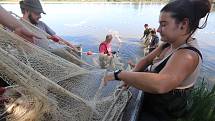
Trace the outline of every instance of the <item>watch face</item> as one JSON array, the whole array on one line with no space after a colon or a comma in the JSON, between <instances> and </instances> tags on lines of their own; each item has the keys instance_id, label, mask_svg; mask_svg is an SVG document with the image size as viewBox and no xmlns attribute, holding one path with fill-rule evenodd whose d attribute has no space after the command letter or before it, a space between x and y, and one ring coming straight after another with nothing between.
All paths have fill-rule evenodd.
<instances>
[{"instance_id":1,"label":"watch face","mask_svg":"<svg viewBox=\"0 0 215 121\"><path fill-rule=\"evenodd\" d=\"M115 80L121 80L118 78L118 74L122 71L120 70L115 70L114 73Z\"/></svg>"},{"instance_id":2,"label":"watch face","mask_svg":"<svg viewBox=\"0 0 215 121\"><path fill-rule=\"evenodd\" d=\"M120 71L121 70L115 70L114 72L116 73Z\"/></svg>"}]
</instances>

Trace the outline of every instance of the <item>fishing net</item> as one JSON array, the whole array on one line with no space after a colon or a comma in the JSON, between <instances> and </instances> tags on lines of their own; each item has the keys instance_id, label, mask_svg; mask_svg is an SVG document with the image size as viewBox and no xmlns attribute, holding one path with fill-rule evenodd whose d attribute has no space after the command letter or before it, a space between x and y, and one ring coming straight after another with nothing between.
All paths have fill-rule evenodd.
<instances>
[{"instance_id":1,"label":"fishing net","mask_svg":"<svg viewBox=\"0 0 215 121\"><path fill-rule=\"evenodd\" d=\"M100 54L99 57L99 64L101 68L109 70L114 70L118 69L122 70L124 66L124 64L119 61L119 57L115 56L117 55L109 56L102 54Z\"/></svg>"},{"instance_id":2,"label":"fishing net","mask_svg":"<svg viewBox=\"0 0 215 121\"><path fill-rule=\"evenodd\" d=\"M82 67L83 68L90 70L93 68L105 68L111 71L118 69L121 69L125 66L119 61L119 57L109 58L101 55L97 53L95 53L92 55L87 55L86 52L82 52L82 49L80 45L76 46L77 50L78 49L80 50L78 52L66 44L66 43L70 43L64 40L63 41L55 42L49 39L50 35L41 29L32 24L19 16L16 14L12 12L9 13L13 15L14 15L20 23L24 26L30 31L40 37L40 39L34 39L37 40L33 43L40 47L49 51L73 63ZM111 32L111 33L115 38L121 42L118 33L114 31L115 32ZM79 56L82 55L81 57ZM101 58L102 56L102 60Z\"/></svg>"},{"instance_id":3,"label":"fishing net","mask_svg":"<svg viewBox=\"0 0 215 121\"><path fill-rule=\"evenodd\" d=\"M80 58L81 49L79 52L77 52L73 49L61 42L54 42L51 40L47 38L47 37L51 36L44 31L37 27L33 25L27 21L17 16L20 19L18 19L23 26L24 26L30 31L40 37L40 39L35 38L35 44L40 47L55 54L56 55L65 59L71 62L83 67L83 68L88 69L94 68L93 66L87 63L81 59Z\"/></svg>"},{"instance_id":4,"label":"fishing net","mask_svg":"<svg viewBox=\"0 0 215 121\"><path fill-rule=\"evenodd\" d=\"M107 70L102 69L97 69L87 70L56 55L48 51L26 41L13 33L8 32L0 28L0 77L14 87L9 89L4 94L4 96L9 97L9 101L5 105L4 109L0 116L1 120L5 116L7 120L14 121L31 121L35 120L44 121L50 120L51 121L87 121L85 120L94 121L113 121L118 120L131 95L130 92L124 89L119 89L120 82L112 82L108 84L108 86L103 87L102 80Z\"/></svg>"},{"instance_id":5,"label":"fishing net","mask_svg":"<svg viewBox=\"0 0 215 121\"><path fill-rule=\"evenodd\" d=\"M67 46L62 46L63 43L58 43L51 41L48 38L47 40L47 36L51 36L45 32L37 27L33 25L27 21L21 18L19 20L23 26L24 26L30 31L41 37L41 39L36 39L36 40L35 44L61 57L73 63L82 67L83 68L90 70L93 68L97 68L100 67L104 69L108 69L108 71L119 69L123 69L124 65L119 61L119 57L114 56L111 58L110 58L107 56L98 54L98 53L91 55L86 55L82 54L82 51L79 51L78 53L71 48ZM80 58L80 56L81 54L82 56L82 58ZM115 35L114 33L113 35Z\"/></svg>"}]
</instances>

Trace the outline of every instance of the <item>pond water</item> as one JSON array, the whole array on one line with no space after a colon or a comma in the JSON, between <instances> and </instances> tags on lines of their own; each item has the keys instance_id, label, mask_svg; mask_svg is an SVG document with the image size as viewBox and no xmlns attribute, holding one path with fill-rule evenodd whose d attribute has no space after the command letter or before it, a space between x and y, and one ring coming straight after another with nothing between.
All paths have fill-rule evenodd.
<instances>
[{"instance_id":1,"label":"pond water","mask_svg":"<svg viewBox=\"0 0 215 121\"><path fill-rule=\"evenodd\" d=\"M76 44L82 44L84 51L90 50L94 52L98 52L98 46L100 42L104 40L106 34L111 32L116 34L120 36L122 40L121 45L116 39L112 41L114 50L120 50L120 55L125 62L129 59L136 60L134 59L143 56L143 49L139 46L139 42L143 32L144 24L147 23L151 26L149 27L157 28L159 24L158 25L159 10L165 5L160 3L120 3L63 3L61 4L43 4L44 11L46 12L46 15L42 15L41 20L46 22L58 35ZM205 77L213 83L215 82L215 55L214 57L215 49L215 14L214 7L208 19L208 23L206 28L202 30L197 31L195 35L199 42L204 59L204 63L202 68L201 77ZM19 4L2 4L2 6L8 10L13 12L21 16Z\"/></svg>"}]
</instances>

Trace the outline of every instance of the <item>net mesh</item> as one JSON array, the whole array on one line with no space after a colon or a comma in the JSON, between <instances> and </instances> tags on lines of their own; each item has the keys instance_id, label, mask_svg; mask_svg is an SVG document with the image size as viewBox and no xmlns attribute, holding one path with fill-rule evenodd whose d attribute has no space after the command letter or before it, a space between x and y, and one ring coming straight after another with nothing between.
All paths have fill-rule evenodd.
<instances>
[{"instance_id":1,"label":"net mesh","mask_svg":"<svg viewBox=\"0 0 215 121\"><path fill-rule=\"evenodd\" d=\"M81 51L77 53L77 52L73 51L75 50L71 48L60 42L58 43L54 42L46 37L49 37L50 35L46 33L46 32L39 28L33 25L24 19L19 17L16 15L19 19L18 19L20 23L24 26L30 31L40 37L40 39L35 39L35 44L40 47L47 50L48 51L53 53L58 56L63 58L77 65L82 66L82 68L89 69L87 70L94 68L94 66L89 64L84 61L80 59L79 54L80 56Z\"/></svg>"},{"instance_id":2,"label":"net mesh","mask_svg":"<svg viewBox=\"0 0 215 121\"><path fill-rule=\"evenodd\" d=\"M6 117L7 120L16 121L21 121L38 120L45 121L49 120L58 121L84 121L88 120L93 121L111 121L118 120L131 95L130 92L123 89L119 89L120 82L112 82L103 88L101 81L106 73L106 70L100 69L93 69L91 70L85 69L52 53L44 49L32 44L13 34L0 28L0 77L11 85L19 85L8 90L4 95L10 99L5 105L5 109L0 118Z\"/></svg>"},{"instance_id":3,"label":"net mesh","mask_svg":"<svg viewBox=\"0 0 215 121\"><path fill-rule=\"evenodd\" d=\"M100 67L104 69L104 68L109 70L123 69L124 65L119 61L119 57L116 57L116 55L113 56L113 58L109 58L107 55L103 55L97 54L88 56L88 55L83 54L83 55L81 49L78 53L68 46L61 42L56 43L49 39L47 37L51 36L41 29L33 25L29 22L15 14L16 13L10 13L16 16L21 24L27 28L27 29L33 33L34 33L40 37L42 39L36 39L35 44L42 48L47 50L73 63L82 67L83 68L90 70L93 68L97 68ZM115 35L113 36L117 38L116 34L112 34ZM80 58L80 56L81 54L82 56L82 58ZM63 47L62 49L62 45L64 45Z\"/></svg>"}]
</instances>

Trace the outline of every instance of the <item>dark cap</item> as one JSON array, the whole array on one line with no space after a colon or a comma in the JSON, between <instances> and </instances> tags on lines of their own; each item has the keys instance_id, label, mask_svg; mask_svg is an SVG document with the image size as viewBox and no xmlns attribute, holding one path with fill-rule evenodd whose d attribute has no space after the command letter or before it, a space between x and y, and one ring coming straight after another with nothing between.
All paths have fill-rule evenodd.
<instances>
[{"instance_id":1,"label":"dark cap","mask_svg":"<svg viewBox=\"0 0 215 121\"><path fill-rule=\"evenodd\" d=\"M43 10L42 6L39 0L23 0L19 2L20 6L21 9L25 9L35 12L46 14Z\"/></svg>"},{"instance_id":2,"label":"dark cap","mask_svg":"<svg viewBox=\"0 0 215 121\"><path fill-rule=\"evenodd\" d=\"M148 25L149 24L144 24L144 27L147 27Z\"/></svg>"}]
</instances>

